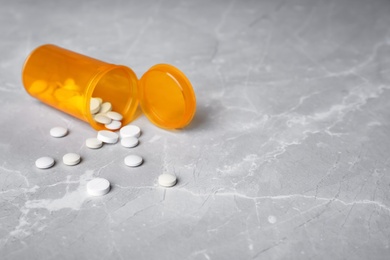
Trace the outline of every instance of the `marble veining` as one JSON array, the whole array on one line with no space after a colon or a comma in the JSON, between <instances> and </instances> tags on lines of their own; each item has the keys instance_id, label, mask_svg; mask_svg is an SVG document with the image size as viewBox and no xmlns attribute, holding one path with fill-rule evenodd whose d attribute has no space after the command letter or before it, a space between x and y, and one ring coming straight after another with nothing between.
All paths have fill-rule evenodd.
<instances>
[{"instance_id":1,"label":"marble veining","mask_svg":"<svg viewBox=\"0 0 390 260\"><path fill-rule=\"evenodd\" d=\"M390 102L390 4L388 0L293 1L221 0L101 1L30 1L2 1L0 12L0 130L0 259L388 259L390 254ZM179 67L192 82L197 98L197 114L188 128L178 131L168 131L156 128L142 114L133 122L143 129L139 146L132 151L115 144L93 151L84 146L85 139L96 135L95 131L85 123L53 109L28 96L22 86L21 71L25 57L36 47L45 43L52 43L106 61L131 67L140 76L155 63L168 63ZM94 177L108 178L112 185L111 192L102 197L88 197L85 184ZM142 167L131 169L123 165L123 158L135 151L146 159ZM161 173L172 173L178 177L177 186L167 189L158 186L157 179ZM34 165L36 158L51 154L57 161L50 170L39 170ZM75 167L64 166L60 160L66 152L78 152L83 161ZM63 139L52 139L48 133L52 126L66 126L71 133Z\"/></svg>"}]
</instances>

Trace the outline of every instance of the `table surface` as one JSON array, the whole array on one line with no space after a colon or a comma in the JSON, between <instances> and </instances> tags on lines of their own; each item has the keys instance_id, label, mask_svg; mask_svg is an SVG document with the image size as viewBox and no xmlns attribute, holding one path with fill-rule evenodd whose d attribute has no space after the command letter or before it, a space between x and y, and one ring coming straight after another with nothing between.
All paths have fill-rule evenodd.
<instances>
[{"instance_id":1,"label":"table surface","mask_svg":"<svg viewBox=\"0 0 390 260\"><path fill-rule=\"evenodd\" d=\"M161 1L3 1L0 10L0 195L0 250L2 259L345 259L388 259L390 251L390 70L390 2L386 0L294 1L216 1L165 0ZM133 122L142 128L139 147L127 150L116 143L93 151L84 146L85 139L97 134L88 124L49 107L27 95L20 80L23 61L33 49L44 43L51 43L107 62L129 66L140 76L150 67L158 63L172 64L181 69L191 81L197 97L197 113L189 127L174 132L158 128L141 115ZM94 177L103 177L111 182L111 191L103 197L88 197L85 184ZM177 186L167 189L158 186L157 177L163 173L175 174L178 180ZM130 154L139 154L146 160L142 166L132 169L124 165L123 158ZM36 158L51 155L57 162L52 169L40 170L34 166ZM73 167L63 165L61 158L66 152L78 152L83 162ZM49 131L52 126L66 126L70 132L65 138L50 138Z\"/></svg>"}]
</instances>

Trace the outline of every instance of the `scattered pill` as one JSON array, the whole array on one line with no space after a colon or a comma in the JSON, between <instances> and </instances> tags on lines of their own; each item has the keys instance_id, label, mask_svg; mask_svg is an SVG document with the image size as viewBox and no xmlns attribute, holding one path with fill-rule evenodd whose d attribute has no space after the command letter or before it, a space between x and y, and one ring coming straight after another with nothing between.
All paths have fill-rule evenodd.
<instances>
[{"instance_id":1,"label":"scattered pill","mask_svg":"<svg viewBox=\"0 0 390 260\"><path fill-rule=\"evenodd\" d=\"M100 113L96 115L95 114L94 119L95 121L102 124L110 124L112 120L112 119L109 118L105 115Z\"/></svg>"},{"instance_id":2,"label":"scattered pill","mask_svg":"<svg viewBox=\"0 0 390 260\"><path fill-rule=\"evenodd\" d=\"M68 153L63 156L63 163L70 166L77 165L81 160L81 159L80 155L79 155L75 153Z\"/></svg>"},{"instance_id":3,"label":"scattered pill","mask_svg":"<svg viewBox=\"0 0 390 260\"><path fill-rule=\"evenodd\" d=\"M161 174L158 179L158 182L160 186L166 187L170 187L174 186L177 182L177 180L176 176L169 174Z\"/></svg>"},{"instance_id":4,"label":"scattered pill","mask_svg":"<svg viewBox=\"0 0 390 260\"><path fill-rule=\"evenodd\" d=\"M110 111L106 113L106 116L112 119L112 120L116 120L119 121L123 119L123 116L119 113L114 111Z\"/></svg>"},{"instance_id":5,"label":"scattered pill","mask_svg":"<svg viewBox=\"0 0 390 260\"><path fill-rule=\"evenodd\" d=\"M105 102L101 104L100 108L99 113L104 114L112 110L112 106L110 102Z\"/></svg>"},{"instance_id":6,"label":"scattered pill","mask_svg":"<svg viewBox=\"0 0 390 260\"><path fill-rule=\"evenodd\" d=\"M272 224L275 224L277 222L277 218L275 216L271 215L269 216L268 217L268 222Z\"/></svg>"},{"instance_id":7,"label":"scattered pill","mask_svg":"<svg viewBox=\"0 0 390 260\"><path fill-rule=\"evenodd\" d=\"M67 135L68 131L66 128L62 127L55 127L50 129L50 135L53 137L59 138L63 137Z\"/></svg>"},{"instance_id":8,"label":"scattered pill","mask_svg":"<svg viewBox=\"0 0 390 260\"><path fill-rule=\"evenodd\" d=\"M110 189L110 184L108 180L103 178L95 178L87 183L87 191L89 195L94 196L100 196L104 195L108 193Z\"/></svg>"},{"instance_id":9,"label":"scattered pill","mask_svg":"<svg viewBox=\"0 0 390 260\"><path fill-rule=\"evenodd\" d=\"M142 157L141 157L137 155L130 155L126 157L125 156L124 162L127 166L132 167L136 167L142 164L143 160Z\"/></svg>"},{"instance_id":10,"label":"scattered pill","mask_svg":"<svg viewBox=\"0 0 390 260\"><path fill-rule=\"evenodd\" d=\"M93 149L97 149L102 147L103 143L102 141L96 138L88 138L86 141L86 146L89 148Z\"/></svg>"},{"instance_id":11,"label":"scattered pill","mask_svg":"<svg viewBox=\"0 0 390 260\"><path fill-rule=\"evenodd\" d=\"M110 130L116 130L120 129L122 124L121 122L116 120L112 120L112 122L108 124L105 124L105 127Z\"/></svg>"},{"instance_id":12,"label":"scattered pill","mask_svg":"<svg viewBox=\"0 0 390 260\"><path fill-rule=\"evenodd\" d=\"M97 98L91 98L90 103L90 111L93 115L94 114L98 113L101 108L101 101Z\"/></svg>"},{"instance_id":13,"label":"scattered pill","mask_svg":"<svg viewBox=\"0 0 390 260\"><path fill-rule=\"evenodd\" d=\"M38 159L37 159L35 163L36 167L41 169L45 169L49 168L53 166L55 162L53 158L49 157L42 157Z\"/></svg>"},{"instance_id":14,"label":"scattered pill","mask_svg":"<svg viewBox=\"0 0 390 260\"><path fill-rule=\"evenodd\" d=\"M98 131L97 138L98 139L103 142L106 143L114 144L115 143L118 141L119 137L117 133L106 130L100 130L102 131Z\"/></svg>"},{"instance_id":15,"label":"scattered pill","mask_svg":"<svg viewBox=\"0 0 390 260\"><path fill-rule=\"evenodd\" d=\"M128 148L132 148L138 145L139 144L139 140L135 137L126 137L121 139L121 145L124 147Z\"/></svg>"},{"instance_id":16,"label":"scattered pill","mask_svg":"<svg viewBox=\"0 0 390 260\"><path fill-rule=\"evenodd\" d=\"M128 125L123 127L120 129L120 134L122 138L129 137L136 137L138 138L141 134L141 130L138 126L132 125Z\"/></svg>"}]
</instances>

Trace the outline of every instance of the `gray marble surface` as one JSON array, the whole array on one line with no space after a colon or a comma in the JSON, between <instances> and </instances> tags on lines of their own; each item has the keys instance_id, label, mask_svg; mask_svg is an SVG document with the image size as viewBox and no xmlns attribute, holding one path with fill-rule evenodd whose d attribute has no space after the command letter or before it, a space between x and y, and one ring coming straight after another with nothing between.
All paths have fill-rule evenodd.
<instances>
[{"instance_id":1,"label":"gray marble surface","mask_svg":"<svg viewBox=\"0 0 390 260\"><path fill-rule=\"evenodd\" d=\"M0 0L0 259L389 259L390 252L390 70L390 2L386 0L358 1L350 0L318 1L312 0L274 1L269 0L217 1L164 0L160 1L22 1ZM84 140L96 132L85 123L53 109L32 98L24 91L21 81L22 63L33 48L45 43L52 43L108 62L130 66L139 76L156 63L170 63L184 71L192 83L197 97L197 114L189 127L180 131L168 131L157 128L142 115L133 122L142 128L141 145L128 151L119 145L109 145L94 151L85 147ZM98 176L109 179L113 189L105 197L91 198L85 192L86 181ZM180 181L174 188L166 189L157 186L157 176L166 172L175 174ZM123 158L132 152L142 155L146 160L142 167L131 169L123 165ZM51 154L58 162L50 170L38 170L34 164L36 158ZM79 166L69 167L62 164L61 159L66 152L79 152L83 159ZM65 139L53 139L48 134L52 126L66 126L71 132Z\"/></svg>"}]
</instances>

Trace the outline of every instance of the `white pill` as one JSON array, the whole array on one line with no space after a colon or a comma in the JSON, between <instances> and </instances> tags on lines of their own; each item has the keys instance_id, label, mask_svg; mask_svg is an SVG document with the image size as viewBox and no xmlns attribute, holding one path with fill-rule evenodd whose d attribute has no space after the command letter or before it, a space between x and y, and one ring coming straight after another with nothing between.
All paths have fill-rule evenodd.
<instances>
[{"instance_id":1,"label":"white pill","mask_svg":"<svg viewBox=\"0 0 390 260\"><path fill-rule=\"evenodd\" d=\"M54 137L58 138L63 137L67 135L68 131L66 128L62 127L55 127L50 129L50 134L53 138Z\"/></svg>"},{"instance_id":2,"label":"white pill","mask_svg":"<svg viewBox=\"0 0 390 260\"><path fill-rule=\"evenodd\" d=\"M106 113L106 116L112 119L112 120L116 120L119 121L123 119L123 116L119 113L114 111L110 111Z\"/></svg>"},{"instance_id":3,"label":"white pill","mask_svg":"<svg viewBox=\"0 0 390 260\"><path fill-rule=\"evenodd\" d=\"M142 157L141 157L137 155L130 155L126 157L125 156L124 162L127 166L132 167L136 167L142 164L143 160Z\"/></svg>"},{"instance_id":4,"label":"white pill","mask_svg":"<svg viewBox=\"0 0 390 260\"><path fill-rule=\"evenodd\" d=\"M137 146L139 144L139 140L135 137L126 137L121 139L121 145L124 147L131 148Z\"/></svg>"},{"instance_id":5,"label":"white pill","mask_svg":"<svg viewBox=\"0 0 390 260\"><path fill-rule=\"evenodd\" d=\"M139 137L141 134L141 130L138 126L132 125L128 125L123 127L120 129L120 134L122 138L129 137Z\"/></svg>"},{"instance_id":6,"label":"white pill","mask_svg":"<svg viewBox=\"0 0 390 260\"><path fill-rule=\"evenodd\" d=\"M91 114L96 114L101 108L101 102L102 102L100 98L91 98L90 103L90 110Z\"/></svg>"},{"instance_id":7,"label":"white pill","mask_svg":"<svg viewBox=\"0 0 390 260\"><path fill-rule=\"evenodd\" d=\"M63 156L63 163L70 166L77 165L81 160L81 159L80 155L79 155L75 153L68 153Z\"/></svg>"},{"instance_id":8,"label":"white pill","mask_svg":"<svg viewBox=\"0 0 390 260\"><path fill-rule=\"evenodd\" d=\"M105 127L110 130L116 130L120 129L122 124L121 122L116 120L112 120L112 122L108 124L105 124Z\"/></svg>"},{"instance_id":9,"label":"white pill","mask_svg":"<svg viewBox=\"0 0 390 260\"><path fill-rule=\"evenodd\" d=\"M95 121L102 124L110 124L112 120L113 119L108 118L105 114L98 113L100 114L95 115L94 118Z\"/></svg>"},{"instance_id":10,"label":"white pill","mask_svg":"<svg viewBox=\"0 0 390 260\"><path fill-rule=\"evenodd\" d=\"M117 133L106 130L100 130L97 135L97 139L98 139L103 142L106 143L114 144L115 143L118 141L119 137Z\"/></svg>"},{"instance_id":11,"label":"white pill","mask_svg":"<svg viewBox=\"0 0 390 260\"><path fill-rule=\"evenodd\" d=\"M87 191L89 195L94 196L100 196L104 195L108 193L110 189L110 185L109 181L103 178L95 178L87 183Z\"/></svg>"},{"instance_id":12,"label":"white pill","mask_svg":"<svg viewBox=\"0 0 390 260\"><path fill-rule=\"evenodd\" d=\"M161 174L158 179L158 182L160 186L166 187L170 187L174 186L177 182L177 180L176 176L169 174Z\"/></svg>"},{"instance_id":13,"label":"white pill","mask_svg":"<svg viewBox=\"0 0 390 260\"><path fill-rule=\"evenodd\" d=\"M35 163L36 167L41 169L45 169L49 168L53 166L55 162L53 158L49 157L42 157L38 159L37 159Z\"/></svg>"},{"instance_id":14,"label":"white pill","mask_svg":"<svg viewBox=\"0 0 390 260\"><path fill-rule=\"evenodd\" d=\"M95 99L99 102L100 106L103 102L102 98L97 97L93 98Z\"/></svg>"},{"instance_id":15,"label":"white pill","mask_svg":"<svg viewBox=\"0 0 390 260\"><path fill-rule=\"evenodd\" d=\"M86 146L89 148L93 149L97 149L102 147L103 143L102 141L96 138L88 138L86 141Z\"/></svg>"},{"instance_id":16,"label":"white pill","mask_svg":"<svg viewBox=\"0 0 390 260\"><path fill-rule=\"evenodd\" d=\"M99 113L105 114L106 113L112 110L112 106L110 102L104 102L100 107Z\"/></svg>"}]
</instances>

